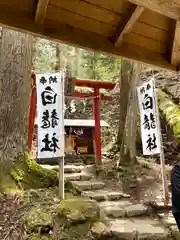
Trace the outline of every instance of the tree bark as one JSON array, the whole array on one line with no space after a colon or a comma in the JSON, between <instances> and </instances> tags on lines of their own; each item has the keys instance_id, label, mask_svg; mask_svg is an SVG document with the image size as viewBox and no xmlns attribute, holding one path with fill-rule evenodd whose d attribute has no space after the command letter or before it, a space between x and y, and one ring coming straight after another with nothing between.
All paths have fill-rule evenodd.
<instances>
[{"instance_id":1,"label":"tree bark","mask_svg":"<svg viewBox=\"0 0 180 240\"><path fill-rule=\"evenodd\" d=\"M56 43L55 47L56 51L56 61L54 69L56 72L60 71L61 67L61 47L59 43Z\"/></svg>"},{"instance_id":2,"label":"tree bark","mask_svg":"<svg viewBox=\"0 0 180 240\"><path fill-rule=\"evenodd\" d=\"M6 163L13 159L20 153L28 150L27 147L28 117L31 83L32 52L32 46L33 40L31 36L26 34L21 33L6 29L3 29L2 34L2 39L0 53L0 97L0 159L1 163Z\"/></svg>"},{"instance_id":3,"label":"tree bark","mask_svg":"<svg viewBox=\"0 0 180 240\"><path fill-rule=\"evenodd\" d=\"M123 138L120 151L120 164L123 165L132 165L136 163L137 163L136 154L136 144L137 124L138 111L137 100L137 93L136 89L137 85L139 82L140 78L141 68L139 63L135 63L134 66L133 70L133 74L131 76L131 85L129 93L129 98L125 123L124 133L123 134Z\"/></svg>"},{"instance_id":4,"label":"tree bark","mask_svg":"<svg viewBox=\"0 0 180 240\"><path fill-rule=\"evenodd\" d=\"M131 88L132 76L133 67L133 63L129 62L125 60L122 60L121 63L120 78L119 82L120 94L120 101L119 103L120 107L119 126L117 138L116 142L120 149L122 142L124 131L126 118L128 106L129 97L129 93Z\"/></svg>"}]
</instances>

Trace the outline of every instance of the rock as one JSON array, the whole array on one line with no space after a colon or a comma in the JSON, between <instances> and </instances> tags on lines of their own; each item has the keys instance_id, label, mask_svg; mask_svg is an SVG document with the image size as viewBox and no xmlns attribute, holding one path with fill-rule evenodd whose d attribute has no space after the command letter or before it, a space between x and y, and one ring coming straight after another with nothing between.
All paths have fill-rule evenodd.
<instances>
[{"instance_id":1,"label":"rock","mask_svg":"<svg viewBox=\"0 0 180 240\"><path fill-rule=\"evenodd\" d=\"M96 173L96 165L94 164L92 165L86 165L83 170L84 172L94 174Z\"/></svg>"},{"instance_id":2,"label":"rock","mask_svg":"<svg viewBox=\"0 0 180 240\"><path fill-rule=\"evenodd\" d=\"M92 225L91 230L92 234L95 238L99 238L107 234L108 232L108 227L102 222L96 222Z\"/></svg>"},{"instance_id":3,"label":"rock","mask_svg":"<svg viewBox=\"0 0 180 240\"><path fill-rule=\"evenodd\" d=\"M49 237L45 236L41 236L38 234L33 234L33 233L29 235L28 236L26 239L27 240L49 240Z\"/></svg>"},{"instance_id":4,"label":"rock","mask_svg":"<svg viewBox=\"0 0 180 240\"><path fill-rule=\"evenodd\" d=\"M166 240L169 234L168 235L168 230L163 227L158 220L154 219L146 218L142 218L144 219L133 219L134 225L136 229L138 238L136 239L141 240Z\"/></svg>"},{"instance_id":5,"label":"rock","mask_svg":"<svg viewBox=\"0 0 180 240\"><path fill-rule=\"evenodd\" d=\"M70 165L65 165L64 168L64 172L67 173L80 173L83 168L84 168L84 166L80 166Z\"/></svg>"},{"instance_id":6,"label":"rock","mask_svg":"<svg viewBox=\"0 0 180 240\"><path fill-rule=\"evenodd\" d=\"M107 194L107 199L110 200L117 200L122 198L126 198L128 195L125 194L120 192L113 192L109 191Z\"/></svg>"},{"instance_id":7,"label":"rock","mask_svg":"<svg viewBox=\"0 0 180 240\"><path fill-rule=\"evenodd\" d=\"M91 179L91 175L84 173L67 173L69 174L65 174L65 180L68 181L85 180L90 180Z\"/></svg>"},{"instance_id":8,"label":"rock","mask_svg":"<svg viewBox=\"0 0 180 240\"><path fill-rule=\"evenodd\" d=\"M32 232L37 233L41 231L42 229L46 229L50 231L53 227L52 215L50 213L46 212L45 213L42 209L32 208L30 212L28 214L26 218L26 227L28 232Z\"/></svg>"},{"instance_id":9,"label":"rock","mask_svg":"<svg viewBox=\"0 0 180 240\"><path fill-rule=\"evenodd\" d=\"M126 214L128 217L137 216L146 215L148 212L148 207L142 204L137 204L133 205L125 207Z\"/></svg>"},{"instance_id":10,"label":"rock","mask_svg":"<svg viewBox=\"0 0 180 240\"><path fill-rule=\"evenodd\" d=\"M160 199L160 200L155 201L151 202L150 201L151 206L157 210L161 211L159 210L165 210L172 209L172 204L170 200L169 203L167 203L164 201Z\"/></svg>"},{"instance_id":11,"label":"rock","mask_svg":"<svg viewBox=\"0 0 180 240\"><path fill-rule=\"evenodd\" d=\"M100 209L98 205L95 201L89 199L77 198L79 197L70 199L62 200L60 203L60 205L58 211L59 215L65 217L69 222L74 223L81 223L87 220L95 221L96 220L102 217L101 214Z\"/></svg>"},{"instance_id":12,"label":"rock","mask_svg":"<svg viewBox=\"0 0 180 240\"><path fill-rule=\"evenodd\" d=\"M106 201L99 203L99 204L107 215L107 216L116 218L119 217L124 217L126 213L125 208L125 206L128 206L132 204L130 201Z\"/></svg>"},{"instance_id":13,"label":"rock","mask_svg":"<svg viewBox=\"0 0 180 240\"><path fill-rule=\"evenodd\" d=\"M134 229L134 225L133 225L132 221L131 221L127 219L117 219L119 220L114 220L110 221L110 227L111 235L113 235L117 239L130 240L134 240L136 236L136 229Z\"/></svg>"},{"instance_id":14,"label":"rock","mask_svg":"<svg viewBox=\"0 0 180 240\"><path fill-rule=\"evenodd\" d=\"M125 211L124 209L117 206L108 206L110 207L105 207L103 208L105 212L107 215L107 216L115 218L124 217L126 212Z\"/></svg>"},{"instance_id":15,"label":"rock","mask_svg":"<svg viewBox=\"0 0 180 240\"><path fill-rule=\"evenodd\" d=\"M171 226L170 229L173 237L177 240L179 240L180 238L180 234L179 230L177 226Z\"/></svg>"},{"instance_id":16,"label":"rock","mask_svg":"<svg viewBox=\"0 0 180 240\"><path fill-rule=\"evenodd\" d=\"M163 225L168 227L174 225L176 225L176 222L173 215L171 211L165 211L167 212L161 211L156 213L158 214L157 215L161 218L161 223L162 221Z\"/></svg>"},{"instance_id":17,"label":"rock","mask_svg":"<svg viewBox=\"0 0 180 240\"><path fill-rule=\"evenodd\" d=\"M118 200L122 198L129 198L129 195L127 195L123 193L119 192L115 192L106 190L97 190L95 191L84 191L80 194L83 196L84 196L88 197L97 201L108 200Z\"/></svg>"},{"instance_id":18,"label":"rock","mask_svg":"<svg viewBox=\"0 0 180 240\"><path fill-rule=\"evenodd\" d=\"M90 180L92 181L73 181L71 182L73 187L75 188L79 191L89 190L94 189L100 189L104 187L105 185L106 184L100 181Z\"/></svg>"},{"instance_id":19,"label":"rock","mask_svg":"<svg viewBox=\"0 0 180 240\"><path fill-rule=\"evenodd\" d=\"M116 235L116 239L131 240L135 240L133 239L140 240L167 240L167 239L169 235L167 230L162 226L161 226L159 221L155 219L145 218L140 219L134 218L130 219L119 219L110 221L110 226L111 232L115 237Z\"/></svg>"},{"instance_id":20,"label":"rock","mask_svg":"<svg viewBox=\"0 0 180 240\"><path fill-rule=\"evenodd\" d=\"M99 190L100 191L83 191L81 192L81 196L88 197L97 201L101 201L106 199L106 195L103 191Z\"/></svg>"}]
</instances>

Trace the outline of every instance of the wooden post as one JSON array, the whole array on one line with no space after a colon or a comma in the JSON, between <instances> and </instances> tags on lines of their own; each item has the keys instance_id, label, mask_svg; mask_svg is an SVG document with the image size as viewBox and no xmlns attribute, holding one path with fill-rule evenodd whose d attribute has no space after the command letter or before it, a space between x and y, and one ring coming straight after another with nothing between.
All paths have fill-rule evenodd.
<instances>
[{"instance_id":1,"label":"wooden post","mask_svg":"<svg viewBox=\"0 0 180 240\"><path fill-rule=\"evenodd\" d=\"M32 86L31 97L30 106L29 115L28 132L28 148L30 152L32 148L33 133L34 131L34 125L36 114L36 101L37 103L36 94L36 77L34 73L31 75L32 81Z\"/></svg>"},{"instance_id":2,"label":"wooden post","mask_svg":"<svg viewBox=\"0 0 180 240\"><path fill-rule=\"evenodd\" d=\"M99 88L94 88L94 112L95 128L95 144L96 160L96 164L98 165L102 165L101 152L101 134L100 117L100 101L99 92Z\"/></svg>"},{"instance_id":3,"label":"wooden post","mask_svg":"<svg viewBox=\"0 0 180 240\"><path fill-rule=\"evenodd\" d=\"M60 158L59 161L59 195L60 199L62 199L63 201L64 197L64 156Z\"/></svg>"},{"instance_id":4,"label":"wooden post","mask_svg":"<svg viewBox=\"0 0 180 240\"><path fill-rule=\"evenodd\" d=\"M59 195L60 199L64 200L64 194L65 196L64 191L64 159L65 151L62 157L60 157L59 162ZM64 77L63 75L62 82L63 80L62 85L62 94L61 92L62 98L62 105L63 107L61 116L62 120L62 127L61 132L63 135L65 131L64 126L64 113L65 107L64 90ZM65 144L65 141L62 143ZM63 147L64 149L64 146Z\"/></svg>"},{"instance_id":5,"label":"wooden post","mask_svg":"<svg viewBox=\"0 0 180 240\"><path fill-rule=\"evenodd\" d=\"M155 80L153 79L154 94L156 111L157 121L157 127L159 138L159 143L161 148L160 151L160 156L161 172L163 188L163 197L165 201L168 201L169 199L168 188L168 184L166 172L165 161L164 151L162 137L161 132L161 128L159 112L158 105L157 96L155 86Z\"/></svg>"}]
</instances>

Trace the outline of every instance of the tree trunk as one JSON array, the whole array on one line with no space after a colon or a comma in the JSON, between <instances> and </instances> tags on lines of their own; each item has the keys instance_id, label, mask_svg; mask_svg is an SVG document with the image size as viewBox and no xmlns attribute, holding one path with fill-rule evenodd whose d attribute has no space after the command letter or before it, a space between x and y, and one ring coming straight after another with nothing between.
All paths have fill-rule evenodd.
<instances>
[{"instance_id":1,"label":"tree trunk","mask_svg":"<svg viewBox=\"0 0 180 240\"><path fill-rule=\"evenodd\" d=\"M130 93L132 79L133 63L129 62L125 60L122 60L121 63L120 79L119 83L120 93L120 104L119 102L120 107L119 126L117 138L116 142L119 147L119 151L122 143L123 136L125 127L126 116L128 107L129 95L129 91Z\"/></svg>"},{"instance_id":2,"label":"tree trunk","mask_svg":"<svg viewBox=\"0 0 180 240\"><path fill-rule=\"evenodd\" d=\"M73 77L77 78L79 75L80 59L80 49L79 48L75 48L75 62L74 66L75 64L74 71L74 76Z\"/></svg>"},{"instance_id":3,"label":"tree trunk","mask_svg":"<svg viewBox=\"0 0 180 240\"><path fill-rule=\"evenodd\" d=\"M136 144L137 124L137 120L138 115L137 113L138 109L137 102L137 93L136 89L138 82L139 84L141 68L139 63L135 63L134 65L131 83L131 86L129 94L128 108L126 116L124 132L123 136L123 140L121 145L120 154L120 164L123 165L132 165L136 163L137 163L136 156Z\"/></svg>"},{"instance_id":4,"label":"tree trunk","mask_svg":"<svg viewBox=\"0 0 180 240\"><path fill-rule=\"evenodd\" d=\"M2 36L2 40L0 54L0 87L1 91L0 96L0 159L1 163L6 163L13 159L21 152L27 151L27 142L29 102L30 98L31 80L32 54L32 37L26 34L16 32L11 30L3 29Z\"/></svg>"},{"instance_id":5,"label":"tree trunk","mask_svg":"<svg viewBox=\"0 0 180 240\"><path fill-rule=\"evenodd\" d=\"M0 87L1 91L0 96L0 192L7 192L10 190L17 188L32 188L53 186L53 184L57 184L57 174L51 171L42 168L28 155L28 123L31 85L32 50L33 38L32 36L6 29L3 29L2 34L2 39L0 49Z\"/></svg>"},{"instance_id":6,"label":"tree trunk","mask_svg":"<svg viewBox=\"0 0 180 240\"><path fill-rule=\"evenodd\" d=\"M61 47L59 43L56 43L55 47L56 51L56 61L54 69L55 71L56 72L60 71L61 67Z\"/></svg>"}]
</instances>

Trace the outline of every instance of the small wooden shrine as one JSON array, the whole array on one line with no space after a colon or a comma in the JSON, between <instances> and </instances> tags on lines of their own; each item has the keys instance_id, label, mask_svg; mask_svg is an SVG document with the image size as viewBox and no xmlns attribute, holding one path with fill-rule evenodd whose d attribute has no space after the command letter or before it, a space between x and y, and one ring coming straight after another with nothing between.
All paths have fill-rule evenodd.
<instances>
[{"instance_id":1,"label":"small wooden shrine","mask_svg":"<svg viewBox=\"0 0 180 240\"><path fill-rule=\"evenodd\" d=\"M95 121L93 120L87 120L65 119L65 152L70 153L76 152L82 154L95 154L95 150L94 146L95 140ZM101 127L108 127L108 124L104 121L101 120Z\"/></svg>"},{"instance_id":2,"label":"small wooden shrine","mask_svg":"<svg viewBox=\"0 0 180 240\"><path fill-rule=\"evenodd\" d=\"M76 149L77 150L77 154L84 154L93 155L95 154L95 150L94 146L95 142L95 122L94 120L80 119L64 119L65 131L64 130L65 136L65 152L71 154L76 153ZM101 127L109 127L109 125L104 121L102 119L100 123ZM35 128L37 128L37 123L35 120Z\"/></svg>"}]
</instances>

